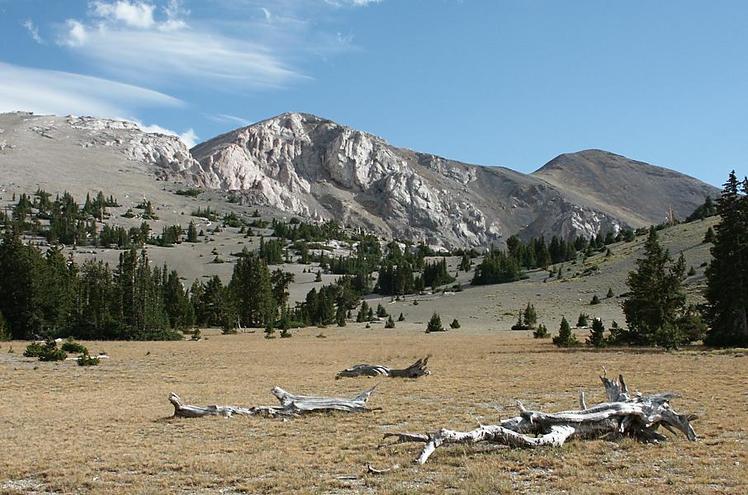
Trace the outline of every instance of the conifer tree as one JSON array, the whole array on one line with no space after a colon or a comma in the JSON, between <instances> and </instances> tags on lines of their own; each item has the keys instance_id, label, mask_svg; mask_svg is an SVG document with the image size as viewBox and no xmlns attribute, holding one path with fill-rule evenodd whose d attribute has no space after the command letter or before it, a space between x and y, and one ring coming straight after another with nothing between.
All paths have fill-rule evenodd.
<instances>
[{"instance_id":1,"label":"conifer tree","mask_svg":"<svg viewBox=\"0 0 748 495\"><path fill-rule=\"evenodd\" d=\"M707 286L705 294L707 300L706 319L710 326L706 341L708 345L748 347L748 178L744 179L741 186L733 170L724 186L721 196L717 201L717 211L721 220L716 226L711 252L713 259L706 270Z\"/></svg>"},{"instance_id":2,"label":"conifer tree","mask_svg":"<svg viewBox=\"0 0 748 495\"><path fill-rule=\"evenodd\" d=\"M238 302L239 317L242 324L252 327L263 327L271 320L276 320L276 306L273 297L271 278L266 262L261 258L245 250L244 255L237 261L229 286L234 298Z\"/></svg>"},{"instance_id":3,"label":"conifer tree","mask_svg":"<svg viewBox=\"0 0 748 495\"><path fill-rule=\"evenodd\" d=\"M433 313L431 318L427 325L426 332L427 333L444 331L440 317L437 313Z\"/></svg>"},{"instance_id":4,"label":"conifer tree","mask_svg":"<svg viewBox=\"0 0 748 495\"><path fill-rule=\"evenodd\" d=\"M604 335L605 329L604 325L601 319L594 317L591 329L590 334L587 339L586 344L596 347L602 347L606 344L606 340Z\"/></svg>"},{"instance_id":5,"label":"conifer tree","mask_svg":"<svg viewBox=\"0 0 748 495\"><path fill-rule=\"evenodd\" d=\"M571 331L571 327L565 317L563 317L560 325L559 334L553 338L553 342L556 346L561 347L570 347L578 344L575 334Z\"/></svg>"},{"instance_id":6,"label":"conifer tree","mask_svg":"<svg viewBox=\"0 0 748 495\"><path fill-rule=\"evenodd\" d=\"M194 221L190 221L187 232L187 239L186 239L188 243L197 243L198 241L198 234Z\"/></svg>"},{"instance_id":7,"label":"conifer tree","mask_svg":"<svg viewBox=\"0 0 748 495\"><path fill-rule=\"evenodd\" d=\"M549 334L547 327L543 324L541 323L533 332L533 337L536 338L546 338L550 335Z\"/></svg>"},{"instance_id":8,"label":"conifer tree","mask_svg":"<svg viewBox=\"0 0 748 495\"><path fill-rule=\"evenodd\" d=\"M637 260L637 269L630 273L627 281L630 291L622 306L629 328L628 332L619 334L626 337L629 343L643 345L659 345L669 349L688 341L678 327L678 320L683 315L686 300L682 284L685 272L685 261L682 254L677 261L673 262L668 251L659 244L656 229L652 227L644 247L644 258Z\"/></svg>"},{"instance_id":9,"label":"conifer tree","mask_svg":"<svg viewBox=\"0 0 748 495\"><path fill-rule=\"evenodd\" d=\"M387 320L384 327L388 329L395 328L395 323L391 315L389 315Z\"/></svg>"},{"instance_id":10,"label":"conifer tree","mask_svg":"<svg viewBox=\"0 0 748 495\"><path fill-rule=\"evenodd\" d=\"M537 314L533 304L528 303L523 313L524 321L524 325L529 329L534 329L537 323Z\"/></svg>"},{"instance_id":11,"label":"conifer tree","mask_svg":"<svg viewBox=\"0 0 748 495\"><path fill-rule=\"evenodd\" d=\"M366 301L362 301L360 309L358 313L357 312L356 322L362 322L367 321L368 318L368 314L370 310L368 303Z\"/></svg>"}]
</instances>

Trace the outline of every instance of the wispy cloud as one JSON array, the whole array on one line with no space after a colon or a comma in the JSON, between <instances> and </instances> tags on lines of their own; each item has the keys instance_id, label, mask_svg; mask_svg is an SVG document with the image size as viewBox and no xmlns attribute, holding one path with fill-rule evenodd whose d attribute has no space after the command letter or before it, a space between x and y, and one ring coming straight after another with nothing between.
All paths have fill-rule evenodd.
<instances>
[{"instance_id":1,"label":"wispy cloud","mask_svg":"<svg viewBox=\"0 0 748 495\"><path fill-rule=\"evenodd\" d=\"M211 120L215 122L242 126L243 127L250 125L252 121L244 118L228 114L217 114L206 116Z\"/></svg>"},{"instance_id":2,"label":"wispy cloud","mask_svg":"<svg viewBox=\"0 0 748 495\"><path fill-rule=\"evenodd\" d=\"M365 7L374 4L381 3L383 0L325 0L325 3L338 7L346 6L361 7Z\"/></svg>"},{"instance_id":3,"label":"wispy cloud","mask_svg":"<svg viewBox=\"0 0 748 495\"><path fill-rule=\"evenodd\" d=\"M131 116L134 109L150 107L175 107L183 105L181 101L168 95L141 87L74 73L24 67L0 62L0 111L5 112L19 110L58 115L71 114L99 116Z\"/></svg>"},{"instance_id":4,"label":"wispy cloud","mask_svg":"<svg viewBox=\"0 0 748 495\"><path fill-rule=\"evenodd\" d=\"M83 57L95 62L100 69L130 80L142 82L173 82L188 79L190 83L199 82L245 88L278 87L304 76L283 61L277 50L261 39L224 35L206 23L188 23L188 13L179 2L173 1L158 9L153 4L137 1L119 0L114 2L97 1L93 3L86 19L68 19L58 42Z\"/></svg>"},{"instance_id":5,"label":"wispy cloud","mask_svg":"<svg viewBox=\"0 0 748 495\"><path fill-rule=\"evenodd\" d=\"M27 30L34 41L40 44L45 44L44 39L40 35L37 27L31 19L28 19L21 24Z\"/></svg>"}]
</instances>

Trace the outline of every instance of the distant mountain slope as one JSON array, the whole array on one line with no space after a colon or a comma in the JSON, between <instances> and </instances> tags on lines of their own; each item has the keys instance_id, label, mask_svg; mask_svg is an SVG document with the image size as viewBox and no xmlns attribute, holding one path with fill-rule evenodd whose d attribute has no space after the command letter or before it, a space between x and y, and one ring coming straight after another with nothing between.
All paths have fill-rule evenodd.
<instances>
[{"instance_id":1,"label":"distant mountain slope","mask_svg":"<svg viewBox=\"0 0 748 495\"><path fill-rule=\"evenodd\" d=\"M530 176L506 168L476 166L392 146L380 138L313 115L289 113L231 131L188 150L176 137L145 132L134 123L86 117L62 117L12 113L0 115L0 186L14 184L13 190L34 190L40 186L54 193L68 190L77 195L99 190L129 198L147 198L175 213L173 196L159 180L169 179L243 197L243 204L253 208L257 205L283 216L295 215L316 219L335 219L351 226L360 226L389 238L407 239L445 247L501 245L514 233L526 238L539 235L586 236L627 226L635 227L661 222L670 205L681 219L717 189L684 175L601 151L588 151L560 156ZM224 208L225 195L212 193L214 210Z\"/></svg>"},{"instance_id":2,"label":"distant mountain slope","mask_svg":"<svg viewBox=\"0 0 748 495\"><path fill-rule=\"evenodd\" d=\"M665 219L671 207L677 218L684 219L709 195L713 197L719 194L719 190L694 178L669 169L655 166L601 150L585 150L579 152L560 155L532 174L563 190L569 197L580 203L604 212L628 224L635 226L660 223Z\"/></svg>"}]
</instances>

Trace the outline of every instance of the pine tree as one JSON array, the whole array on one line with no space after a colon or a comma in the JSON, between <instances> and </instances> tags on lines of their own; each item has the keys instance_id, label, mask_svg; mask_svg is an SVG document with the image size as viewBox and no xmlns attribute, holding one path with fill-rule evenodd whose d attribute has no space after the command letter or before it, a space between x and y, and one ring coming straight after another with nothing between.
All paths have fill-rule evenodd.
<instances>
[{"instance_id":1,"label":"pine tree","mask_svg":"<svg viewBox=\"0 0 748 495\"><path fill-rule=\"evenodd\" d=\"M586 343L595 347L601 347L605 346L606 342L605 335L604 337L605 328L601 319L597 318L594 318L593 321L590 334L587 339Z\"/></svg>"},{"instance_id":2,"label":"pine tree","mask_svg":"<svg viewBox=\"0 0 748 495\"><path fill-rule=\"evenodd\" d=\"M540 324L533 332L533 337L536 338L546 338L550 335L547 328L544 324Z\"/></svg>"},{"instance_id":3,"label":"pine tree","mask_svg":"<svg viewBox=\"0 0 748 495\"><path fill-rule=\"evenodd\" d=\"M275 302L273 298L273 290L270 273L265 261L254 254L245 251L236 263L229 287L238 304L240 321L245 325L253 327L263 327L271 320L275 320L277 311Z\"/></svg>"},{"instance_id":4,"label":"pine tree","mask_svg":"<svg viewBox=\"0 0 748 495\"><path fill-rule=\"evenodd\" d=\"M614 294L612 288L609 288L608 293L607 291L606 298L608 298L609 299L614 297Z\"/></svg>"},{"instance_id":5,"label":"pine tree","mask_svg":"<svg viewBox=\"0 0 748 495\"><path fill-rule=\"evenodd\" d=\"M381 304L378 304L376 312L377 316L378 317L382 318L388 316L386 309Z\"/></svg>"},{"instance_id":6,"label":"pine tree","mask_svg":"<svg viewBox=\"0 0 748 495\"><path fill-rule=\"evenodd\" d=\"M590 305L595 305L600 304L600 300L599 298L595 293L592 298L590 302Z\"/></svg>"},{"instance_id":7,"label":"pine tree","mask_svg":"<svg viewBox=\"0 0 748 495\"><path fill-rule=\"evenodd\" d=\"M716 226L711 252L713 259L706 271L707 285L705 295L707 300L706 319L711 327L705 341L708 345L748 347L748 178L744 179L742 186L742 196L739 192L740 185L733 170L724 186L721 196L717 201L717 211L721 220Z\"/></svg>"},{"instance_id":8,"label":"pine tree","mask_svg":"<svg viewBox=\"0 0 748 495\"><path fill-rule=\"evenodd\" d=\"M198 234L194 221L190 221L187 232L187 242L190 243L197 243L198 241Z\"/></svg>"},{"instance_id":9,"label":"pine tree","mask_svg":"<svg viewBox=\"0 0 748 495\"><path fill-rule=\"evenodd\" d=\"M563 317L560 325L559 334L553 338L553 342L556 346L561 347L569 347L579 344L575 335L571 330L571 328L565 317Z\"/></svg>"},{"instance_id":10,"label":"pine tree","mask_svg":"<svg viewBox=\"0 0 748 495\"><path fill-rule=\"evenodd\" d=\"M384 327L388 329L395 328L395 323L391 315L390 315L387 320Z\"/></svg>"},{"instance_id":11,"label":"pine tree","mask_svg":"<svg viewBox=\"0 0 748 495\"><path fill-rule=\"evenodd\" d=\"M368 318L368 314L370 310L368 303L366 301L362 301L360 309L358 313L357 312L356 322L362 322L367 321Z\"/></svg>"},{"instance_id":12,"label":"pine tree","mask_svg":"<svg viewBox=\"0 0 748 495\"><path fill-rule=\"evenodd\" d=\"M455 329L459 329L461 326L458 320L455 318L450 324L450 328Z\"/></svg>"},{"instance_id":13,"label":"pine tree","mask_svg":"<svg viewBox=\"0 0 748 495\"><path fill-rule=\"evenodd\" d=\"M536 327L537 321L537 314L533 304L528 303L523 313L524 320L524 324L528 329L532 329Z\"/></svg>"},{"instance_id":14,"label":"pine tree","mask_svg":"<svg viewBox=\"0 0 748 495\"><path fill-rule=\"evenodd\" d=\"M685 261L682 255L673 263L668 251L664 250L659 243L656 230L652 227L644 247L644 258L637 260L637 269L629 274L627 282L630 292L623 304L623 309L629 328L628 332L619 334L627 337L628 343L643 345L659 345L669 349L688 341L678 328L678 321L685 309L685 295L682 286L685 270Z\"/></svg>"},{"instance_id":15,"label":"pine tree","mask_svg":"<svg viewBox=\"0 0 748 495\"><path fill-rule=\"evenodd\" d=\"M405 318L402 312L401 312L399 316L397 321L400 322L405 320Z\"/></svg>"},{"instance_id":16,"label":"pine tree","mask_svg":"<svg viewBox=\"0 0 748 495\"><path fill-rule=\"evenodd\" d=\"M458 269L464 272L468 272L470 270L472 263L467 253L464 253L461 260Z\"/></svg>"},{"instance_id":17,"label":"pine tree","mask_svg":"<svg viewBox=\"0 0 748 495\"><path fill-rule=\"evenodd\" d=\"M578 328L586 328L589 324L589 315L588 315L584 313L580 313L578 319L576 326Z\"/></svg>"},{"instance_id":18,"label":"pine tree","mask_svg":"<svg viewBox=\"0 0 748 495\"><path fill-rule=\"evenodd\" d=\"M436 332L440 332L445 330L442 324L440 317L437 313L433 313L431 318L427 325L426 333Z\"/></svg>"},{"instance_id":19,"label":"pine tree","mask_svg":"<svg viewBox=\"0 0 748 495\"><path fill-rule=\"evenodd\" d=\"M703 241L705 243L713 243L715 238L715 234L714 231L711 226L707 229Z\"/></svg>"}]
</instances>

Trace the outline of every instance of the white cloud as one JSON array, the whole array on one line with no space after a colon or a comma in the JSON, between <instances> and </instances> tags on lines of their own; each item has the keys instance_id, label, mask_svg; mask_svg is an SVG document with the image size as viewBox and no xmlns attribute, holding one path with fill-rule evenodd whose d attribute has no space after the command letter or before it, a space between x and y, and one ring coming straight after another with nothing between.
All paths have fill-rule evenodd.
<instances>
[{"instance_id":1,"label":"white cloud","mask_svg":"<svg viewBox=\"0 0 748 495\"><path fill-rule=\"evenodd\" d=\"M131 115L134 108L157 107L174 107L183 105L180 100L159 92L131 85L74 73L31 68L13 65L0 62L0 112L17 111L31 111L36 113L61 115L70 114L109 117L117 115Z\"/></svg>"},{"instance_id":2,"label":"white cloud","mask_svg":"<svg viewBox=\"0 0 748 495\"><path fill-rule=\"evenodd\" d=\"M155 24L154 15L155 6L151 4L143 2L131 2L128 0L120 0L113 2L95 1L92 5L94 14L102 18L117 22L121 22L128 26L137 28L146 29L151 27Z\"/></svg>"},{"instance_id":3,"label":"white cloud","mask_svg":"<svg viewBox=\"0 0 748 495\"><path fill-rule=\"evenodd\" d=\"M205 26L192 27L185 19L188 14L177 1L173 0L160 10L161 15L155 16L155 6L141 2L119 0L115 2L95 2L89 19L84 21L73 19L67 20L65 31L58 43L93 61L103 70L133 81L180 81L185 79L240 88L277 87L302 76L283 62L274 48L260 39L253 41L223 35Z\"/></svg>"},{"instance_id":4,"label":"white cloud","mask_svg":"<svg viewBox=\"0 0 748 495\"><path fill-rule=\"evenodd\" d=\"M86 27L79 21L73 19L66 20L66 36L61 41L62 44L72 47L78 47L84 45L87 41L88 35Z\"/></svg>"},{"instance_id":5,"label":"white cloud","mask_svg":"<svg viewBox=\"0 0 748 495\"><path fill-rule=\"evenodd\" d=\"M31 36L34 41L40 44L44 44L45 43L44 39L40 35L38 29L31 19L27 19L22 25L27 29Z\"/></svg>"},{"instance_id":6,"label":"white cloud","mask_svg":"<svg viewBox=\"0 0 748 495\"><path fill-rule=\"evenodd\" d=\"M193 147L198 143L199 137L191 127L183 133L179 133L170 129L154 124L147 125L137 120L129 119L120 119L123 120L127 120L137 124L139 128L145 132L150 133L164 134L177 137L189 148Z\"/></svg>"}]
</instances>

